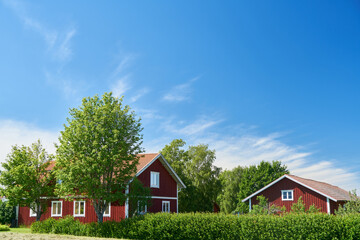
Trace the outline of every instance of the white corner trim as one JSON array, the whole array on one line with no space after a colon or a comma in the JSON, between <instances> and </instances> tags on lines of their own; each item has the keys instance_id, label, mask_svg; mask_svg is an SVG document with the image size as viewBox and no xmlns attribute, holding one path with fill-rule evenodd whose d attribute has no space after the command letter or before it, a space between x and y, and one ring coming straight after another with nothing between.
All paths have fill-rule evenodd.
<instances>
[{"instance_id":1,"label":"white corner trim","mask_svg":"<svg viewBox=\"0 0 360 240\"><path fill-rule=\"evenodd\" d=\"M125 202L125 218L128 218L129 216L129 199L127 198ZM126 194L129 194L129 184L128 184L125 191Z\"/></svg>"},{"instance_id":2,"label":"white corner trim","mask_svg":"<svg viewBox=\"0 0 360 240\"><path fill-rule=\"evenodd\" d=\"M249 200L249 212L251 212L252 207L251 198Z\"/></svg>"},{"instance_id":3,"label":"white corner trim","mask_svg":"<svg viewBox=\"0 0 360 240\"><path fill-rule=\"evenodd\" d=\"M176 189L177 190L176 201L176 213L178 213L178 191L179 193L178 187L178 183Z\"/></svg>"},{"instance_id":4,"label":"white corner trim","mask_svg":"<svg viewBox=\"0 0 360 240\"><path fill-rule=\"evenodd\" d=\"M329 198L327 198L327 213L330 214L331 214L331 208L329 207L331 207Z\"/></svg>"}]
</instances>

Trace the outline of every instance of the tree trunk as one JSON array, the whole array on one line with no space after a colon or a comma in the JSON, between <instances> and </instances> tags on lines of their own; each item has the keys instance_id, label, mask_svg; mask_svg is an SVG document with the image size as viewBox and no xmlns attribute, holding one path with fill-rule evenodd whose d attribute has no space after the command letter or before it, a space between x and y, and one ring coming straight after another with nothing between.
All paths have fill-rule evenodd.
<instances>
[{"instance_id":1,"label":"tree trunk","mask_svg":"<svg viewBox=\"0 0 360 240\"><path fill-rule=\"evenodd\" d=\"M98 213L97 211L98 223L103 223L103 213Z\"/></svg>"},{"instance_id":2,"label":"tree trunk","mask_svg":"<svg viewBox=\"0 0 360 240\"><path fill-rule=\"evenodd\" d=\"M42 213L41 205L39 204L37 204L36 209L37 210L36 213L36 221L40 221L40 220Z\"/></svg>"}]
</instances>

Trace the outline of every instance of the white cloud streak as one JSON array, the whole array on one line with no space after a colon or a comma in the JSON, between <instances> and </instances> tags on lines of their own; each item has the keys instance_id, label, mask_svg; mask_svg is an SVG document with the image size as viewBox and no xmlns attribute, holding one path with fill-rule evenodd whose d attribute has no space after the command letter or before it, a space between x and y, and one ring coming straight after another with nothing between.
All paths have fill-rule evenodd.
<instances>
[{"instance_id":1,"label":"white cloud streak","mask_svg":"<svg viewBox=\"0 0 360 240\"><path fill-rule=\"evenodd\" d=\"M185 83L178 85L174 86L170 91L163 96L163 100L171 102L179 102L186 101L190 100L191 97L190 96L192 92L192 84L200 78L198 77L196 77L190 80Z\"/></svg>"},{"instance_id":2,"label":"white cloud streak","mask_svg":"<svg viewBox=\"0 0 360 240\"><path fill-rule=\"evenodd\" d=\"M12 146L17 145L19 146L24 145L28 146L40 139L44 147L48 153L55 153L55 148L54 143L58 142L59 131L49 131L27 123L18 121L10 120L6 120L2 119L4 120L0 120L0 162L4 162L7 156L11 151Z\"/></svg>"},{"instance_id":3,"label":"white cloud streak","mask_svg":"<svg viewBox=\"0 0 360 240\"><path fill-rule=\"evenodd\" d=\"M301 146L294 147L283 142L281 138L285 135L280 133L275 133L263 136L253 133L251 129L238 129L236 126L231 133L227 134L218 127L214 128L222 120L207 119L201 117L186 125L179 123L174 125L173 121L168 120L161 123L163 132L157 139L150 139L144 142L146 150L154 151L158 151L175 138L181 138L185 140L188 145L208 144L210 149L215 149L217 158L214 165L227 169L231 169L237 166L247 166L257 164L263 161L269 161L278 160L287 166L291 173L298 176L326 182L343 188L347 190L360 189L360 179L359 174L344 166L339 165L335 160L321 160L315 159L314 153L309 151L304 151L305 147Z\"/></svg>"},{"instance_id":4,"label":"white cloud streak","mask_svg":"<svg viewBox=\"0 0 360 240\"><path fill-rule=\"evenodd\" d=\"M112 90L114 96L119 97L123 96L125 92L132 88L131 87L129 84L130 75L125 75L125 76L118 78L114 84L113 85L111 89L111 92Z\"/></svg>"},{"instance_id":5,"label":"white cloud streak","mask_svg":"<svg viewBox=\"0 0 360 240\"><path fill-rule=\"evenodd\" d=\"M76 35L76 30L74 27L70 27L67 31L62 32L55 30L47 28L44 24L37 20L32 17L30 17L23 3L19 1L15 0L3 0L3 3L12 10L19 19L20 19L24 26L36 32L42 36L47 46L48 51L54 59L61 62L65 62L70 60L73 52L71 48L71 39Z\"/></svg>"}]
</instances>

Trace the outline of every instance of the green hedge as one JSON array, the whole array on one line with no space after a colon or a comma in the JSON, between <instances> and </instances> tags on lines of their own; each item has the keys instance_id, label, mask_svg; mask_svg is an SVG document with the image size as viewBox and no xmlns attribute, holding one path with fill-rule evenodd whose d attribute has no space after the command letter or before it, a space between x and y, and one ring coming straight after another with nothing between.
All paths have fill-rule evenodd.
<instances>
[{"instance_id":1,"label":"green hedge","mask_svg":"<svg viewBox=\"0 0 360 240\"><path fill-rule=\"evenodd\" d=\"M10 230L9 226L5 225L0 225L0 231L10 231Z\"/></svg>"},{"instance_id":2,"label":"green hedge","mask_svg":"<svg viewBox=\"0 0 360 240\"><path fill-rule=\"evenodd\" d=\"M240 216L217 214L171 214L159 213L157 214L148 214L142 217L127 219L120 222L105 222L101 224L94 223L88 224L83 224L71 217L69 217L56 221L52 219L34 223L31 227L32 232L45 233L53 233L101 237L106 237L136 239L255 239L277 239L327 239L360 239L360 214L354 215L340 216L321 214L289 214L282 216L258 216L240 215Z\"/></svg>"}]
</instances>

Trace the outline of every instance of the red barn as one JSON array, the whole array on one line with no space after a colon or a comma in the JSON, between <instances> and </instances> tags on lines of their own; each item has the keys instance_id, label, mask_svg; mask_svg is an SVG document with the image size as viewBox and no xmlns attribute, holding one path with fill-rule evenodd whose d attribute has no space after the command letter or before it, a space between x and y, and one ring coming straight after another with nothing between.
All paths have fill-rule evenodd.
<instances>
[{"instance_id":1,"label":"red barn","mask_svg":"<svg viewBox=\"0 0 360 240\"><path fill-rule=\"evenodd\" d=\"M330 214L334 214L334 211L338 209L339 205L343 205L345 202L350 200L349 192L338 187L326 183L303 178L296 176L286 174L246 198L241 201L244 202L249 201L249 209L251 212L252 204L258 204L257 196L263 195L271 205L273 204L280 207L285 206L288 212L291 208L292 204L297 202L297 201L301 196L307 210L312 204L313 204L323 212Z\"/></svg>"},{"instance_id":2,"label":"red barn","mask_svg":"<svg viewBox=\"0 0 360 240\"><path fill-rule=\"evenodd\" d=\"M150 154L141 154L140 157L136 175L139 180L143 183L145 187L150 187L152 197L152 204L148 209L144 209L145 212L165 212L178 213L178 192L181 188L185 188L184 184L162 155L157 153L152 153ZM97 216L94 209L89 200L80 200L66 201L63 199L50 199L47 212L41 216L41 221L51 217L56 219L61 218L67 215L71 215L82 222L87 223L97 221ZM119 204L118 202L111 202L104 214L104 221L110 221L108 220L118 221L128 217L129 211L129 207L127 203L123 204ZM29 207L20 207L18 210L18 225L29 225L36 220L36 215L31 211Z\"/></svg>"}]
</instances>

